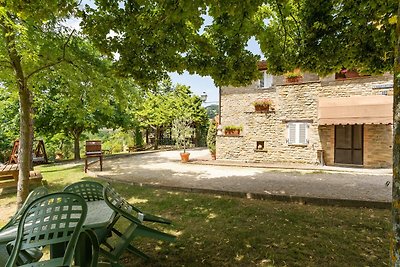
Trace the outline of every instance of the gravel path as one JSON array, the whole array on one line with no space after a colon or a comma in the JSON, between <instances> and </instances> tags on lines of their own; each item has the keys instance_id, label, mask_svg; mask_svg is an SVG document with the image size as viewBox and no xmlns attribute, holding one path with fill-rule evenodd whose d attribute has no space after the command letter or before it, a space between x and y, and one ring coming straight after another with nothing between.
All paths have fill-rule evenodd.
<instances>
[{"instance_id":1,"label":"gravel path","mask_svg":"<svg viewBox=\"0 0 400 267\"><path fill-rule=\"evenodd\" d=\"M107 178L132 183L148 184L161 186L180 187L188 189L198 189L261 194L268 196L288 196L331 199L365 201L386 202L391 202L391 185L387 186L386 182L391 180L390 170L374 169L327 168L301 169L282 169L277 166L273 168L259 164L255 168L254 164L236 163L231 166L224 166L218 165L218 160L210 165L205 160L209 158L208 150L204 149L190 150L192 163L188 164L179 163L179 151L170 151L136 154L123 157L111 157L106 159L103 165L103 171L99 172L98 166L94 164L91 168L96 175Z\"/></svg>"}]
</instances>

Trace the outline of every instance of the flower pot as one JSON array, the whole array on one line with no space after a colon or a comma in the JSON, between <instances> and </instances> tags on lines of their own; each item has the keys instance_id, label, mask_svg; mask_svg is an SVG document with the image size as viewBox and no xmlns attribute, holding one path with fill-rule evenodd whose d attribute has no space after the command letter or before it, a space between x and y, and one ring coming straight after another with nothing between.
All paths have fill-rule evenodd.
<instances>
[{"instance_id":1,"label":"flower pot","mask_svg":"<svg viewBox=\"0 0 400 267\"><path fill-rule=\"evenodd\" d=\"M256 104L255 109L255 111L261 112L265 112L269 111L269 105L263 106L257 106Z\"/></svg>"},{"instance_id":2,"label":"flower pot","mask_svg":"<svg viewBox=\"0 0 400 267\"><path fill-rule=\"evenodd\" d=\"M345 77L348 78L353 78L360 77L359 73L356 71L349 70L345 73Z\"/></svg>"},{"instance_id":3,"label":"flower pot","mask_svg":"<svg viewBox=\"0 0 400 267\"><path fill-rule=\"evenodd\" d=\"M286 77L286 82L289 83L296 83L300 81L302 77L300 76L296 77Z\"/></svg>"},{"instance_id":4,"label":"flower pot","mask_svg":"<svg viewBox=\"0 0 400 267\"><path fill-rule=\"evenodd\" d=\"M212 160L216 160L216 152L210 152Z\"/></svg>"},{"instance_id":5,"label":"flower pot","mask_svg":"<svg viewBox=\"0 0 400 267\"><path fill-rule=\"evenodd\" d=\"M225 130L225 135L228 136L239 136L240 134L240 130Z\"/></svg>"},{"instance_id":6,"label":"flower pot","mask_svg":"<svg viewBox=\"0 0 400 267\"><path fill-rule=\"evenodd\" d=\"M189 161L189 157L190 153L184 152L186 153L180 153L181 158L181 162L183 163L187 163Z\"/></svg>"}]
</instances>

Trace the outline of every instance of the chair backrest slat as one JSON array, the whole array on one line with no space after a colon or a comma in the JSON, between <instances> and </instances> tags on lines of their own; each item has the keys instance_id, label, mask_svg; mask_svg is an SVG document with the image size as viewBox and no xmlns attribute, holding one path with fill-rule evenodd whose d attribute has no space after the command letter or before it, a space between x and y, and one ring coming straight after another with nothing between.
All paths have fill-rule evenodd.
<instances>
[{"instance_id":1,"label":"chair backrest slat","mask_svg":"<svg viewBox=\"0 0 400 267\"><path fill-rule=\"evenodd\" d=\"M86 154L94 154L99 153L97 154L102 154L102 145L100 140L89 140L87 141L86 142Z\"/></svg>"},{"instance_id":2,"label":"chair backrest slat","mask_svg":"<svg viewBox=\"0 0 400 267\"><path fill-rule=\"evenodd\" d=\"M102 200L104 199L103 194L103 188L104 186L100 183L93 181L80 181L67 186L63 190L64 192L68 192L77 194L84 198L87 202L94 201Z\"/></svg>"},{"instance_id":3,"label":"chair backrest slat","mask_svg":"<svg viewBox=\"0 0 400 267\"><path fill-rule=\"evenodd\" d=\"M19 210L15 213L7 224L3 226L0 230L1 231L11 226L18 224L20 220L22 215L25 211L29 204L30 204L35 200L39 198L48 194L48 189L45 187L41 186L36 188L32 190Z\"/></svg>"},{"instance_id":4,"label":"chair backrest slat","mask_svg":"<svg viewBox=\"0 0 400 267\"><path fill-rule=\"evenodd\" d=\"M105 202L114 210L118 213L121 213L132 220L136 221L141 224L140 220L135 217L132 213L133 209L129 202L122 197L114 188L107 184L104 188L103 192Z\"/></svg>"},{"instance_id":5,"label":"chair backrest slat","mask_svg":"<svg viewBox=\"0 0 400 267\"><path fill-rule=\"evenodd\" d=\"M68 242L63 258L63 262L67 264L71 264L74 250L83 224L87 214L87 205L84 199L80 196L70 193L54 193L42 197L32 202L27 208L22 217L18 227L18 232L15 244L12 250L7 266L13 266L20 251L27 249ZM51 259L47 262L56 261L61 259ZM38 267L42 263L38 263Z\"/></svg>"}]
</instances>

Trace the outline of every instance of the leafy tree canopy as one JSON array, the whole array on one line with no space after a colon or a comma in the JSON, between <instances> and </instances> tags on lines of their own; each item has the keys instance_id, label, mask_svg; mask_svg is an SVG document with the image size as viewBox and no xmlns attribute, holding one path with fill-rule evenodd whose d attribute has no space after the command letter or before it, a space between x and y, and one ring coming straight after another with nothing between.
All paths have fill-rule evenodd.
<instances>
[{"instance_id":1,"label":"leafy tree canopy","mask_svg":"<svg viewBox=\"0 0 400 267\"><path fill-rule=\"evenodd\" d=\"M395 25L398 0L367 0L359 1L337 0L309 0L295 1L289 0L284 3L277 1L263 8L264 15L268 17L269 21L267 25L260 24L262 31L258 38L262 49L266 56L270 70L275 73L279 73L292 70L296 67L323 75L339 71L343 67L373 74L393 70L395 35Z\"/></svg>"},{"instance_id":2,"label":"leafy tree canopy","mask_svg":"<svg viewBox=\"0 0 400 267\"><path fill-rule=\"evenodd\" d=\"M153 127L153 128L170 125L175 118L185 116L191 118L191 122L195 124L203 124L207 118L206 110L201 106L202 102L198 96L193 96L188 86L180 85L178 84L172 91L162 94L156 94L149 92L146 97L142 107L137 113L143 127Z\"/></svg>"},{"instance_id":3,"label":"leafy tree canopy","mask_svg":"<svg viewBox=\"0 0 400 267\"><path fill-rule=\"evenodd\" d=\"M79 144L79 137L84 131L97 132L101 127L114 128L120 127L129 128L134 124L129 110L134 107L138 99L138 88L130 79L119 79L114 76L108 61L102 58L88 42L76 39L72 43L70 49L76 52L73 65L67 64L52 71L38 75L35 79L35 106L36 119L35 124L38 131L45 135L60 133L68 134L76 140L75 144ZM76 148L76 154L80 150Z\"/></svg>"},{"instance_id":4,"label":"leafy tree canopy","mask_svg":"<svg viewBox=\"0 0 400 267\"><path fill-rule=\"evenodd\" d=\"M119 59L114 63L120 74L131 76L139 82L158 81L166 77L168 72L176 72L181 73L185 70L205 76L210 75L217 85L240 84L249 83L257 77L256 63L259 58L246 49L247 42L255 33L259 6L263 1L232 1L228 4L223 0L165 1L148 1L97 0L94 7L86 5L80 14L84 31L102 51L113 58L115 53L119 53ZM213 18L212 24L202 28L206 14Z\"/></svg>"}]
</instances>

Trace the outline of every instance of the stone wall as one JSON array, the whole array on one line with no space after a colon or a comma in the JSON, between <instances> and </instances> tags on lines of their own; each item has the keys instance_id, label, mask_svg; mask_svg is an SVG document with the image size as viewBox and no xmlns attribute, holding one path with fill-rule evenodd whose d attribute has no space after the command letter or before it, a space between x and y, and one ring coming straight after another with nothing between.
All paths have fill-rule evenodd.
<instances>
[{"instance_id":1,"label":"stone wall","mask_svg":"<svg viewBox=\"0 0 400 267\"><path fill-rule=\"evenodd\" d=\"M318 111L318 97L344 97L352 95L364 95L381 94L381 90L374 89L374 85L391 82L391 75L375 77L358 78L338 81L331 78L316 80L314 74L312 81L306 80L300 83L292 84L284 84L281 79L275 79L273 87L265 89L258 89L255 83L247 87L223 87L221 91L221 126L233 125L242 126L241 136L237 137L217 136L217 159L234 160L253 162L280 162L315 163L319 161L318 150L324 150L324 160L327 165L334 165L334 126L319 126L317 121ZM365 166L374 167L387 166L391 164L391 149L388 149L391 143L391 125L366 125L364 135L364 162ZM287 122L306 122L308 126L308 144L303 146L287 145ZM252 102L260 98L271 98L273 102L272 111L261 113L255 112ZM257 141L264 142L264 149L257 149Z\"/></svg>"},{"instance_id":2,"label":"stone wall","mask_svg":"<svg viewBox=\"0 0 400 267\"><path fill-rule=\"evenodd\" d=\"M393 137L392 125L364 125L364 166L369 167L390 167L392 164L392 135Z\"/></svg>"}]
</instances>

